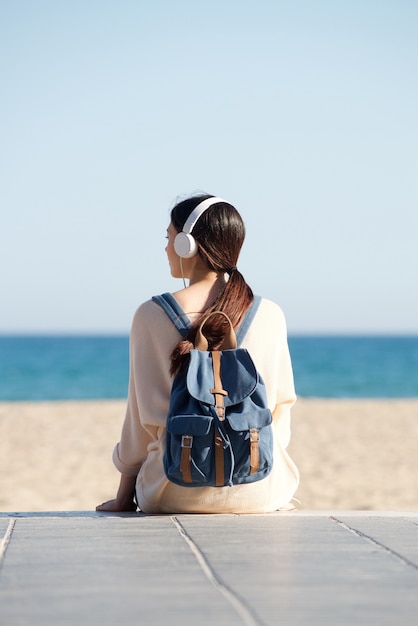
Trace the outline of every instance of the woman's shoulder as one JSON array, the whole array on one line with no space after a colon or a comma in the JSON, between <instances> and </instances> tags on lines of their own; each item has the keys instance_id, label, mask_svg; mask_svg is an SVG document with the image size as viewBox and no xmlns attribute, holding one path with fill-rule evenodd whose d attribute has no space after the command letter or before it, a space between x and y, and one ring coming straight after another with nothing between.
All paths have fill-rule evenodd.
<instances>
[{"instance_id":1,"label":"woman's shoulder","mask_svg":"<svg viewBox=\"0 0 418 626\"><path fill-rule=\"evenodd\" d=\"M281 308L277 303L267 298L260 298L259 305L257 311L244 335L242 342L242 347L247 349L259 368L263 363L263 378L265 378L266 372L265 368L270 367L272 363L271 359L275 360L282 354L287 342L287 329L285 317Z\"/></svg>"},{"instance_id":2,"label":"woman's shoulder","mask_svg":"<svg viewBox=\"0 0 418 626\"><path fill-rule=\"evenodd\" d=\"M274 301L264 297L260 299L258 308L250 326L250 335L259 337L263 337L266 335L278 337L278 336L283 337L287 336L287 325L285 316L281 307Z\"/></svg>"},{"instance_id":3,"label":"woman's shoulder","mask_svg":"<svg viewBox=\"0 0 418 626\"><path fill-rule=\"evenodd\" d=\"M157 301L152 298L146 300L139 304L135 312L134 317L153 317L158 310L161 310L161 308L157 302Z\"/></svg>"},{"instance_id":4,"label":"woman's shoulder","mask_svg":"<svg viewBox=\"0 0 418 626\"><path fill-rule=\"evenodd\" d=\"M158 302L152 298L141 303L137 308L134 314L132 324L132 329L141 329L146 331L147 328L165 327L171 325L168 316Z\"/></svg>"},{"instance_id":5,"label":"woman's shoulder","mask_svg":"<svg viewBox=\"0 0 418 626\"><path fill-rule=\"evenodd\" d=\"M267 298L261 297L259 307L257 313L264 318L270 318L278 320L285 321L285 316L283 311L281 307L275 302Z\"/></svg>"},{"instance_id":6,"label":"woman's shoulder","mask_svg":"<svg viewBox=\"0 0 418 626\"><path fill-rule=\"evenodd\" d=\"M148 328L151 329L172 327L172 322L161 304L161 298L157 296L143 302L138 306L133 317L132 328L144 331ZM274 301L264 297L258 297L258 305L252 322L268 326L271 325L286 325L285 316L281 307ZM179 315L184 314L177 300L177 305L171 294L171 303L174 303L175 309Z\"/></svg>"}]
</instances>

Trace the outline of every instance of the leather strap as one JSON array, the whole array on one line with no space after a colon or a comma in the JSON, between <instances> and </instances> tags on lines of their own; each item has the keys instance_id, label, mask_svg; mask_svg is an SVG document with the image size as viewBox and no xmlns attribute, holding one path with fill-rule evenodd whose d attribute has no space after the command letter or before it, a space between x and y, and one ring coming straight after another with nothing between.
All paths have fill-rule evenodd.
<instances>
[{"instance_id":1,"label":"leather strap","mask_svg":"<svg viewBox=\"0 0 418 626\"><path fill-rule=\"evenodd\" d=\"M224 397L229 393L222 388L221 371L221 353L218 351L212 351L212 363L214 379L214 387L209 391L214 394L215 400L215 407L219 420L222 421L225 419Z\"/></svg>"},{"instance_id":2,"label":"leather strap","mask_svg":"<svg viewBox=\"0 0 418 626\"><path fill-rule=\"evenodd\" d=\"M191 451L193 439L193 436L189 435L182 435L181 449L180 470L182 474L183 480L186 483L192 483L191 468Z\"/></svg>"},{"instance_id":3,"label":"leather strap","mask_svg":"<svg viewBox=\"0 0 418 626\"><path fill-rule=\"evenodd\" d=\"M214 395L215 401L215 409L220 421L225 421L225 413L224 398L229 394L222 388L221 371L221 353L218 351L212 351L212 363L214 379L214 388L211 389L211 393ZM215 427L214 432L215 454L215 483L217 487L224 486L225 482L224 475L224 452L223 441L216 426Z\"/></svg>"},{"instance_id":4,"label":"leather strap","mask_svg":"<svg viewBox=\"0 0 418 626\"><path fill-rule=\"evenodd\" d=\"M220 350L235 349L237 348L237 341L234 329L232 323L230 319L223 311L218 310L212 312L205 317L201 323L197 331L194 344L195 348L199 350L206 351L208 350L208 341L203 332L203 328L205 324L212 316L219 315L223 316L227 321L229 325L229 330L223 338Z\"/></svg>"},{"instance_id":5,"label":"leather strap","mask_svg":"<svg viewBox=\"0 0 418 626\"><path fill-rule=\"evenodd\" d=\"M259 431L255 428L251 428L250 431L250 475L255 474L259 469Z\"/></svg>"},{"instance_id":6,"label":"leather strap","mask_svg":"<svg viewBox=\"0 0 418 626\"><path fill-rule=\"evenodd\" d=\"M215 484L217 487L221 487L225 485L224 476L224 451L222 439L215 425L214 433L215 453Z\"/></svg>"}]
</instances>

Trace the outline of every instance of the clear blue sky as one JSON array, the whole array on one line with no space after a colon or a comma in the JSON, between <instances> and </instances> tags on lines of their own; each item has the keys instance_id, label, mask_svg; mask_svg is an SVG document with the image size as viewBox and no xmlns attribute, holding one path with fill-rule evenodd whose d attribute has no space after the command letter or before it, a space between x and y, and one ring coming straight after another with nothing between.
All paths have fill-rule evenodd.
<instances>
[{"instance_id":1,"label":"clear blue sky","mask_svg":"<svg viewBox=\"0 0 418 626\"><path fill-rule=\"evenodd\" d=\"M176 198L200 189L227 198L241 211L249 231L239 265L255 291L277 301L285 311L290 332L418 332L418 3L414 0L289 1L271 0L163 0L0 1L1 130L0 243L0 332L128 332L136 306L155 293L181 288L169 275L164 250L169 210Z\"/></svg>"}]
</instances>

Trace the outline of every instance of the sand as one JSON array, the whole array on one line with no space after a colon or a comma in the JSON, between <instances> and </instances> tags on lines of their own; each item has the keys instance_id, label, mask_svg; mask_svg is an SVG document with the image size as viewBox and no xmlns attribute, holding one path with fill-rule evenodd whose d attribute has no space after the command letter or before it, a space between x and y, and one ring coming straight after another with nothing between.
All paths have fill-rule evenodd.
<instances>
[{"instance_id":1,"label":"sand","mask_svg":"<svg viewBox=\"0 0 418 626\"><path fill-rule=\"evenodd\" d=\"M404 400L345 400L299 399L293 410L293 435L289 450L301 473L301 484L296 496L300 500L299 509L322 510L418 510L418 399ZM78 402L0 403L0 510L4 512L82 510L94 510L96 505L114 496L120 478L110 459L114 444L118 440L125 409L125 401L76 401Z\"/></svg>"}]
</instances>

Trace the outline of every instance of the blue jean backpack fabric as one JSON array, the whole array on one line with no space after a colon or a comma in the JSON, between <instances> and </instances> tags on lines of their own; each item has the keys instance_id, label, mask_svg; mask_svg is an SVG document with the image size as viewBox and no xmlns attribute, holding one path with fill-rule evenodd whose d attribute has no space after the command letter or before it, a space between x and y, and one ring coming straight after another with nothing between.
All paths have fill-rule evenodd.
<instances>
[{"instance_id":1,"label":"blue jean backpack fabric","mask_svg":"<svg viewBox=\"0 0 418 626\"><path fill-rule=\"evenodd\" d=\"M228 318L230 333L224 341L226 347L218 351L208 350L203 333L204 320L198 331L195 348L190 353L190 359L186 370L177 374L173 380L167 424L164 468L167 479L186 488L208 486L221 487L254 482L262 479L270 473L273 461L272 413L268 407L265 386L248 351L239 347L262 299L256 297L235 335ZM165 311L183 336L190 327L190 322L171 294L164 294L153 298ZM226 315L215 311L214 315Z\"/></svg>"}]
</instances>

